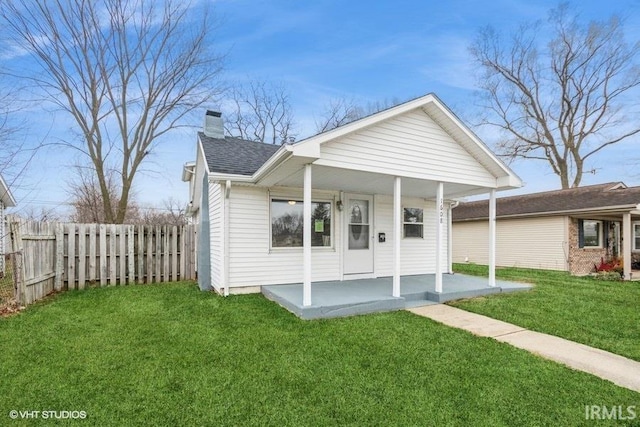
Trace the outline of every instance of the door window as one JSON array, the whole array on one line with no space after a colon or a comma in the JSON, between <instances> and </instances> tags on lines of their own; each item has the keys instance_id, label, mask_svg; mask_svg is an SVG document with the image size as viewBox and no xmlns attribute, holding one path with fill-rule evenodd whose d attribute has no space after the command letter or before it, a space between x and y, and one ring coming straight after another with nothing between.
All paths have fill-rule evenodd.
<instances>
[{"instance_id":1,"label":"door window","mask_svg":"<svg viewBox=\"0 0 640 427\"><path fill-rule=\"evenodd\" d=\"M349 209L348 236L348 246L349 250L364 250L369 249L369 201L367 200L354 199L350 201Z\"/></svg>"}]
</instances>

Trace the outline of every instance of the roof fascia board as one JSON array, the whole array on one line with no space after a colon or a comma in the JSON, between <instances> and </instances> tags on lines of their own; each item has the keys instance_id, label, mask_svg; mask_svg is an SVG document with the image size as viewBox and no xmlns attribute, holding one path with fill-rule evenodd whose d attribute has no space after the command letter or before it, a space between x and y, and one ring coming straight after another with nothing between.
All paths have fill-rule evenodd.
<instances>
[{"instance_id":1,"label":"roof fascia board","mask_svg":"<svg viewBox=\"0 0 640 427\"><path fill-rule=\"evenodd\" d=\"M219 173L209 173L208 178L209 182L214 182L225 181L230 180L236 182L245 182L250 183L254 181L253 177L248 175L229 174Z\"/></svg>"},{"instance_id":2,"label":"roof fascia board","mask_svg":"<svg viewBox=\"0 0 640 427\"><path fill-rule=\"evenodd\" d=\"M253 174L252 179L254 182L258 180L276 168L283 162L291 156L292 150L291 145L283 145Z\"/></svg>"},{"instance_id":3,"label":"roof fascia board","mask_svg":"<svg viewBox=\"0 0 640 427\"><path fill-rule=\"evenodd\" d=\"M210 174L210 170L209 169L208 164L204 150L204 148L201 140L199 134L198 135L198 147L199 153L196 155L200 154L202 157L205 168L205 174Z\"/></svg>"},{"instance_id":4,"label":"roof fascia board","mask_svg":"<svg viewBox=\"0 0 640 427\"><path fill-rule=\"evenodd\" d=\"M3 193L1 198L5 205L5 207L15 207L16 205L16 201L12 193L6 183L3 177L0 174L0 185L2 188L2 193Z\"/></svg>"},{"instance_id":5,"label":"roof fascia board","mask_svg":"<svg viewBox=\"0 0 640 427\"><path fill-rule=\"evenodd\" d=\"M640 205L620 205L618 206L612 206L604 208L588 208L558 211L540 212L518 214L506 215L498 215L497 219L522 218L530 217L551 216L578 214L583 214L590 213L600 215L618 211L629 211L633 213L634 210L640 209ZM483 220L487 220L489 217L484 216L482 217L477 217L465 219L454 219L454 222L459 222Z\"/></svg>"},{"instance_id":6,"label":"roof fascia board","mask_svg":"<svg viewBox=\"0 0 640 427\"><path fill-rule=\"evenodd\" d=\"M506 176L502 177L498 177L498 179L503 178L508 179L509 183L517 184L517 188L522 187L523 185L521 178L494 154L488 147L474 132L469 129L467 125L463 122L436 96L432 94L432 101L449 119L451 121L464 132L466 136L472 140L483 152L487 157L501 168L505 172Z\"/></svg>"}]
</instances>

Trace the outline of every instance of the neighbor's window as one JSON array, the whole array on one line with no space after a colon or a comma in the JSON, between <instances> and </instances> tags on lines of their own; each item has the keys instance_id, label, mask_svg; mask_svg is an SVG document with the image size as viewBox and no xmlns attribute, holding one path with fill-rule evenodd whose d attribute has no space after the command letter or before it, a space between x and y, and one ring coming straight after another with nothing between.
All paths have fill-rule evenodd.
<instances>
[{"instance_id":1,"label":"neighbor's window","mask_svg":"<svg viewBox=\"0 0 640 427\"><path fill-rule=\"evenodd\" d=\"M633 243L634 241L634 246L633 250L638 251L640 251L640 222L638 223L634 223L634 228L633 226L634 232L634 236Z\"/></svg>"},{"instance_id":2,"label":"neighbor's window","mask_svg":"<svg viewBox=\"0 0 640 427\"><path fill-rule=\"evenodd\" d=\"M404 238L423 238L423 228L424 224L423 217L423 209L419 208L404 208L403 213L403 220Z\"/></svg>"},{"instance_id":3,"label":"neighbor's window","mask_svg":"<svg viewBox=\"0 0 640 427\"><path fill-rule=\"evenodd\" d=\"M303 247L303 201L292 199L271 199L271 243L273 248L284 247ZM311 233L312 246L327 247L331 246L331 203L327 202L313 201L311 206L312 212L311 224L312 228Z\"/></svg>"},{"instance_id":4,"label":"neighbor's window","mask_svg":"<svg viewBox=\"0 0 640 427\"><path fill-rule=\"evenodd\" d=\"M583 247L602 247L602 221L584 220L582 223Z\"/></svg>"}]
</instances>

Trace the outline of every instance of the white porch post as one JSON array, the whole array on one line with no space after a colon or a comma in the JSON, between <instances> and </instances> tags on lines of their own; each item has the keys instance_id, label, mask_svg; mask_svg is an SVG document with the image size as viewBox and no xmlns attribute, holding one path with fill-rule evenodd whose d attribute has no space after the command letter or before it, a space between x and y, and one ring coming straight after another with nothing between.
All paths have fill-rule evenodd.
<instances>
[{"instance_id":1,"label":"white porch post","mask_svg":"<svg viewBox=\"0 0 640 427\"><path fill-rule=\"evenodd\" d=\"M392 297L400 297L400 278L401 256L402 217L401 194L401 177L394 177L394 197L393 210L394 232L393 261L393 282Z\"/></svg>"},{"instance_id":2,"label":"white porch post","mask_svg":"<svg viewBox=\"0 0 640 427\"><path fill-rule=\"evenodd\" d=\"M489 204L489 284L488 282L489 287L495 287L496 285L495 271L496 263L496 190L492 189L490 193Z\"/></svg>"},{"instance_id":3,"label":"white porch post","mask_svg":"<svg viewBox=\"0 0 640 427\"><path fill-rule=\"evenodd\" d=\"M624 213L623 216L623 233L623 269L624 279L627 280L631 278L631 262L632 232L631 213Z\"/></svg>"},{"instance_id":4,"label":"white porch post","mask_svg":"<svg viewBox=\"0 0 640 427\"><path fill-rule=\"evenodd\" d=\"M436 196L436 213L435 260L436 265L435 268L435 293L442 293L442 262L441 258L442 250L443 234L442 230L444 219L443 182L438 182Z\"/></svg>"},{"instance_id":5,"label":"white porch post","mask_svg":"<svg viewBox=\"0 0 640 427\"><path fill-rule=\"evenodd\" d=\"M447 274L453 274L453 252L452 248L453 240L453 234L452 215L453 207L451 203L448 205L447 216L448 214L447 223L447 259L448 269Z\"/></svg>"},{"instance_id":6,"label":"white porch post","mask_svg":"<svg viewBox=\"0 0 640 427\"><path fill-rule=\"evenodd\" d=\"M311 210L312 168L311 164L306 164L304 168L303 213L303 267L304 271L303 276L303 306L311 306L311 226Z\"/></svg>"}]
</instances>

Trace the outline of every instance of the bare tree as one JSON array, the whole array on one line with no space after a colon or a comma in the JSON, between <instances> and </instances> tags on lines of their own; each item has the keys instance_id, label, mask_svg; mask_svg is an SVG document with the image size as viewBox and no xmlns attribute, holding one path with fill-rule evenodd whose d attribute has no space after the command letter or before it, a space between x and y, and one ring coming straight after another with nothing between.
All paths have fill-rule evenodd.
<instances>
[{"instance_id":1,"label":"bare tree","mask_svg":"<svg viewBox=\"0 0 640 427\"><path fill-rule=\"evenodd\" d=\"M10 30L13 43L32 55L41 68L40 72L28 76L48 99L72 117L77 127L78 140L63 142L81 152L92 162L103 203L104 217L107 222L122 223L126 217L134 179L143 161L153 149L159 138L178 126L185 116L221 93L217 81L223 58L212 53L209 35L212 26L207 14L177 0L158 2L151 0L107 0L103 2L84 0L31 1L27 0L0 0L0 15ZM117 170L117 202L112 197L109 177L112 169Z\"/></svg>"},{"instance_id":2,"label":"bare tree","mask_svg":"<svg viewBox=\"0 0 640 427\"><path fill-rule=\"evenodd\" d=\"M325 107L319 118L315 120L316 130L319 133L333 129L349 123L364 117L378 112L402 103L398 98L386 99L384 101L370 102L363 106L359 105L354 99L338 98L330 100Z\"/></svg>"},{"instance_id":3,"label":"bare tree","mask_svg":"<svg viewBox=\"0 0 640 427\"><path fill-rule=\"evenodd\" d=\"M139 223L153 225L174 225L178 226L187 224L186 209L185 205L172 198L164 200L163 207L159 208L157 207L142 209Z\"/></svg>"},{"instance_id":4,"label":"bare tree","mask_svg":"<svg viewBox=\"0 0 640 427\"><path fill-rule=\"evenodd\" d=\"M319 133L327 131L338 127L356 120L364 116L364 110L353 99L337 98L329 101L324 110L319 118L315 120L316 130Z\"/></svg>"},{"instance_id":5,"label":"bare tree","mask_svg":"<svg viewBox=\"0 0 640 427\"><path fill-rule=\"evenodd\" d=\"M112 223L105 215L104 202L104 197L94 169L80 166L76 166L77 171L72 181L68 183L70 202L72 209L69 220L73 222L84 223ZM112 205L118 205L120 194L117 188L115 175L115 171L111 170L105 177L108 193L108 202ZM133 223L138 221L140 217L139 209L135 201L130 200L126 215L122 223Z\"/></svg>"},{"instance_id":6,"label":"bare tree","mask_svg":"<svg viewBox=\"0 0 640 427\"><path fill-rule=\"evenodd\" d=\"M58 222L62 220L62 216L57 212L56 208L46 208L41 206L37 207L30 206L23 209L21 208L16 214L21 218L25 219L29 221L40 222Z\"/></svg>"},{"instance_id":7,"label":"bare tree","mask_svg":"<svg viewBox=\"0 0 640 427\"><path fill-rule=\"evenodd\" d=\"M239 85L231 90L229 102L231 113L226 115L225 122L225 130L227 134L239 138L273 144L281 144L295 138L294 129L294 122L288 93L282 84L270 83L263 81L253 81L245 85Z\"/></svg>"},{"instance_id":8,"label":"bare tree","mask_svg":"<svg viewBox=\"0 0 640 427\"><path fill-rule=\"evenodd\" d=\"M540 22L523 26L507 40L490 27L482 29L469 51L484 73L479 80L484 109L489 112L483 122L501 129L505 137L496 147L506 157L540 160L547 162L560 180L562 188L576 187L580 185L586 161L604 149L640 132L638 120L630 120L625 116L634 89L640 84L640 69L635 62L640 45L625 43L622 19L614 15L606 21L580 22L578 14L573 14L566 3L550 12L546 25Z\"/></svg>"}]
</instances>

